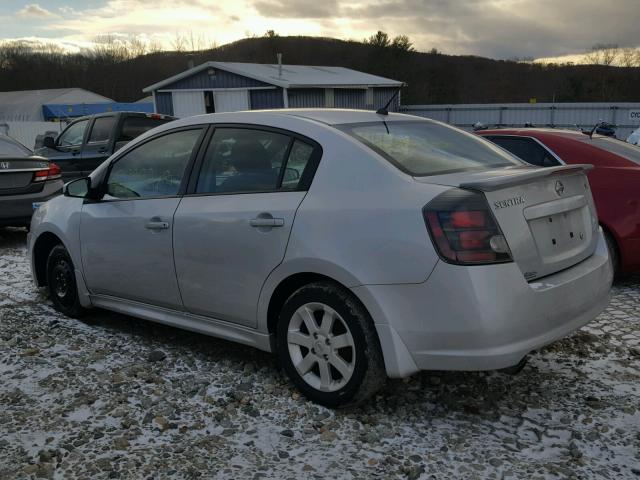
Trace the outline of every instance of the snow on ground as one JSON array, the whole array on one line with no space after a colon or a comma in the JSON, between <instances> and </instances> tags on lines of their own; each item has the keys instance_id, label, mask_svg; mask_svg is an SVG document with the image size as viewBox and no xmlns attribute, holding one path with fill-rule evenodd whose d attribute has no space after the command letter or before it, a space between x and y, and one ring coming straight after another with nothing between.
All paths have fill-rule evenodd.
<instances>
[{"instance_id":1,"label":"snow on ground","mask_svg":"<svg viewBox=\"0 0 640 480\"><path fill-rule=\"evenodd\" d=\"M235 478L412 478L515 478L640 478L640 277L616 283L609 309L587 327L533 355L521 374L424 372L405 381L390 381L383 391L362 408L346 411L331 411L301 399L279 370L273 357L250 348L103 311L95 311L83 322L57 315L43 294L31 285L23 230L0 230L0 478Z\"/></svg>"}]
</instances>

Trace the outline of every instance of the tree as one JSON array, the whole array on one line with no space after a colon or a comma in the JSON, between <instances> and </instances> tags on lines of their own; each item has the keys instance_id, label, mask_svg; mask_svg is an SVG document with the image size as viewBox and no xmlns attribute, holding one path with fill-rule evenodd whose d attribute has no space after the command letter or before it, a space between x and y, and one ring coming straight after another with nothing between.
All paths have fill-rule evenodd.
<instances>
[{"instance_id":1,"label":"tree","mask_svg":"<svg viewBox=\"0 0 640 480\"><path fill-rule=\"evenodd\" d=\"M264 36L267 38L274 38L279 37L279 34L274 31L276 30L271 29L269 30L267 30Z\"/></svg>"},{"instance_id":2,"label":"tree","mask_svg":"<svg viewBox=\"0 0 640 480\"><path fill-rule=\"evenodd\" d=\"M414 51L413 45L408 36L404 35L399 35L394 37L391 43L391 47L398 50L407 52Z\"/></svg>"},{"instance_id":3,"label":"tree","mask_svg":"<svg viewBox=\"0 0 640 480\"><path fill-rule=\"evenodd\" d=\"M615 63L618 56L619 50L617 44L595 44L585 56L586 63L610 66Z\"/></svg>"},{"instance_id":4,"label":"tree","mask_svg":"<svg viewBox=\"0 0 640 480\"><path fill-rule=\"evenodd\" d=\"M364 42L376 47L385 48L389 46L390 42L388 34L382 31L378 31L375 35L373 35L367 40Z\"/></svg>"},{"instance_id":5,"label":"tree","mask_svg":"<svg viewBox=\"0 0 640 480\"><path fill-rule=\"evenodd\" d=\"M640 66L640 50L633 48L624 48L620 50L619 58L620 56L620 62L621 66L625 67L629 67Z\"/></svg>"}]
</instances>

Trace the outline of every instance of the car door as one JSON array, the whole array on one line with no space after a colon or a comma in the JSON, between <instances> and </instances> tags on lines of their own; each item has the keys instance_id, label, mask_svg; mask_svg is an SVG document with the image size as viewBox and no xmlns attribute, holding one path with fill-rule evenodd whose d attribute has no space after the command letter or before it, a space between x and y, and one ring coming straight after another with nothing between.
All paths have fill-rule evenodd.
<instances>
[{"instance_id":1,"label":"car door","mask_svg":"<svg viewBox=\"0 0 640 480\"><path fill-rule=\"evenodd\" d=\"M42 153L46 157L60 166L62 173L62 177L65 182L84 176L82 168L82 147L90 120L85 119L70 124L57 138L55 144L55 149L51 148Z\"/></svg>"},{"instance_id":2,"label":"car door","mask_svg":"<svg viewBox=\"0 0 640 480\"><path fill-rule=\"evenodd\" d=\"M256 327L256 308L260 291L268 275L283 259L295 214L309 186L321 154L320 146L309 140L301 138L287 132L259 128L217 127L212 134L200 163L198 177L191 182L189 191L180 203L174 218L174 257L179 285L185 307L189 312L252 327Z\"/></svg>"},{"instance_id":3,"label":"car door","mask_svg":"<svg viewBox=\"0 0 640 480\"><path fill-rule=\"evenodd\" d=\"M83 206L80 230L81 251L83 268L88 288L92 294L107 295L174 309L183 309L176 280L172 249L173 217L185 187L187 174L204 129L200 127L168 132L152 138L115 159L107 174L102 188L106 193L101 201L87 203Z\"/></svg>"},{"instance_id":4,"label":"car door","mask_svg":"<svg viewBox=\"0 0 640 480\"><path fill-rule=\"evenodd\" d=\"M537 140L530 137L508 136L510 135L499 136L487 135L485 137L529 164L543 167L556 166L561 164L558 158Z\"/></svg>"},{"instance_id":5,"label":"car door","mask_svg":"<svg viewBox=\"0 0 640 480\"><path fill-rule=\"evenodd\" d=\"M113 149L114 136L115 127L118 119L117 115L97 116L93 121L88 135L87 140L81 153L82 159L81 163L82 167L83 175L87 176L105 160L109 157Z\"/></svg>"}]
</instances>

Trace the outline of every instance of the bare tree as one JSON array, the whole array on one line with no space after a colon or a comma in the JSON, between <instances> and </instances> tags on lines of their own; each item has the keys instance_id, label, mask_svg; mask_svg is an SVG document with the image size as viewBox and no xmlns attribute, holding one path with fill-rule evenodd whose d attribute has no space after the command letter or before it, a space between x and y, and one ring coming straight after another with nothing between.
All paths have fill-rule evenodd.
<instances>
[{"instance_id":1,"label":"bare tree","mask_svg":"<svg viewBox=\"0 0 640 480\"><path fill-rule=\"evenodd\" d=\"M173 40L172 41L172 45L173 49L177 52L181 52L185 51L187 41L186 40L182 34L176 33Z\"/></svg>"},{"instance_id":2,"label":"bare tree","mask_svg":"<svg viewBox=\"0 0 640 480\"><path fill-rule=\"evenodd\" d=\"M595 44L585 56L586 63L610 66L615 63L619 53L619 47L615 44Z\"/></svg>"},{"instance_id":3,"label":"bare tree","mask_svg":"<svg viewBox=\"0 0 640 480\"><path fill-rule=\"evenodd\" d=\"M625 67L629 67L640 66L638 62L640 59L640 50L634 48L628 47L620 49L619 55L619 62L621 66Z\"/></svg>"}]
</instances>

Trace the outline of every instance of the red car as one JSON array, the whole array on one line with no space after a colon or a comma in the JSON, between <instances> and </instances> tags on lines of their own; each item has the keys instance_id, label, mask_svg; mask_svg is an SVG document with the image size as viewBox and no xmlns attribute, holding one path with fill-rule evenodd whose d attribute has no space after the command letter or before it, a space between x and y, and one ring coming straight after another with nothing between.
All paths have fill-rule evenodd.
<instances>
[{"instance_id":1,"label":"red car","mask_svg":"<svg viewBox=\"0 0 640 480\"><path fill-rule=\"evenodd\" d=\"M522 129L505 129L483 130L476 133L492 141L528 163L542 167L564 164L591 164L595 167L588 175L600 222L607 238L615 271L622 274L640 272L640 147L612 138L595 134L591 136L577 131L531 128Z\"/></svg>"}]
</instances>

